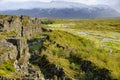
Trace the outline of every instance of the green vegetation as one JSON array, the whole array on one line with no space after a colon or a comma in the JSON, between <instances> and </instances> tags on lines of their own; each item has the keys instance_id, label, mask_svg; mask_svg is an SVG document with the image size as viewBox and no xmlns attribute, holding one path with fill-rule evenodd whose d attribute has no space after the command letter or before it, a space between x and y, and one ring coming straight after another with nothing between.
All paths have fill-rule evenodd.
<instances>
[{"instance_id":1,"label":"green vegetation","mask_svg":"<svg viewBox=\"0 0 120 80\"><path fill-rule=\"evenodd\" d=\"M9 60L5 62L1 65L0 66L0 74L1 76L5 76L11 78L15 78L15 75L14 76L13 73L15 74L15 71L13 64L14 60Z\"/></svg>"},{"instance_id":2,"label":"green vegetation","mask_svg":"<svg viewBox=\"0 0 120 80\"><path fill-rule=\"evenodd\" d=\"M0 40L8 37L16 36L16 31L12 31L8 32L0 32Z\"/></svg>"},{"instance_id":3,"label":"green vegetation","mask_svg":"<svg viewBox=\"0 0 120 80\"><path fill-rule=\"evenodd\" d=\"M55 22L51 20L43 20L42 19L41 24L47 24L45 25L49 24L53 24Z\"/></svg>"},{"instance_id":4,"label":"green vegetation","mask_svg":"<svg viewBox=\"0 0 120 80\"><path fill-rule=\"evenodd\" d=\"M40 47L41 48L43 43L39 43L41 42L37 43L30 47L30 52L39 51Z\"/></svg>"},{"instance_id":5,"label":"green vegetation","mask_svg":"<svg viewBox=\"0 0 120 80\"><path fill-rule=\"evenodd\" d=\"M28 25L28 20L27 19L23 19L23 25L26 26Z\"/></svg>"},{"instance_id":6,"label":"green vegetation","mask_svg":"<svg viewBox=\"0 0 120 80\"><path fill-rule=\"evenodd\" d=\"M43 44L46 49L45 50L43 49L41 53L42 55L46 55L48 56L47 58L50 62L51 64L55 64L59 66L63 67L64 71L67 75L68 76L73 79L82 79L88 76L89 74L90 79L93 77L96 79L98 75L90 77L90 73L91 75L95 75L91 72L88 72L85 74L81 72L79 72L80 68L80 63L76 63L76 61L72 60L71 56L69 55L72 54L76 59L78 58L77 62L78 61L82 58L82 60L87 60L91 62L98 67L95 68L97 69L96 71L100 69L105 68L111 71L111 75L114 75L114 78L119 78L119 68L120 69L119 65L116 65L113 68L113 64L110 63L116 63L120 64L120 63L116 61L119 60L117 59L111 55L104 49L95 48L97 47L95 45L93 48L94 43L88 39L82 38L78 36L70 34L70 33L62 31L55 30L55 31L49 33L48 36L49 36L47 40ZM39 46L36 45L37 49ZM38 61L40 62L39 59ZM118 72L116 72L117 70ZM106 73L105 75L107 75ZM85 76L82 76L83 75ZM75 76L77 77L74 77Z\"/></svg>"},{"instance_id":7,"label":"green vegetation","mask_svg":"<svg viewBox=\"0 0 120 80\"><path fill-rule=\"evenodd\" d=\"M27 16L23 16L21 17L23 26L28 26L29 24L29 19L31 19Z\"/></svg>"},{"instance_id":8,"label":"green vegetation","mask_svg":"<svg viewBox=\"0 0 120 80\"><path fill-rule=\"evenodd\" d=\"M53 32L49 34L50 40L50 41L54 41L52 42L48 42L48 41L44 43L45 47L47 48L45 52L44 50L42 53L47 55L51 58L50 59L51 62L63 67L65 71L68 75L72 77L79 74L76 73L78 73L77 70L75 74L73 71L75 70L70 69L70 66L74 64L76 65L78 65L74 63L70 64L70 62L67 58L71 57L70 56L70 53L75 56L79 58L80 59L82 58L84 60L88 60L90 61L101 68L105 68L109 70L113 71L112 74L118 78L120 77L120 76L115 74L119 74L120 65L114 65L116 66L112 67L113 64L108 63L110 62L115 63L117 62L119 64L120 64L115 57L114 57L107 52L103 49L99 49L95 47L93 47L94 43L86 39L78 37L74 35L70 34L66 32L60 31L53 31ZM118 72L115 73L113 72L117 70ZM53 43L55 42L55 44L51 44ZM71 71L73 72L68 72Z\"/></svg>"},{"instance_id":9,"label":"green vegetation","mask_svg":"<svg viewBox=\"0 0 120 80\"><path fill-rule=\"evenodd\" d=\"M114 32L112 31L119 32L120 32L120 19L85 19L77 20L71 19L67 20L63 19L53 19L54 23L57 24L61 24L66 25L70 28L68 29L78 29L88 31L88 30L91 31L89 30L96 31L106 31L104 32L108 31L110 31Z\"/></svg>"},{"instance_id":10,"label":"green vegetation","mask_svg":"<svg viewBox=\"0 0 120 80\"><path fill-rule=\"evenodd\" d=\"M48 26L44 25L43 26L49 30L50 29L51 29L49 33L45 34L47 35L46 39L43 43L39 50L41 55L46 55L48 60L50 64L54 64L58 66L62 67L66 75L70 77L71 79L88 80L103 80L120 79L120 35L120 19L104 19L80 20L73 20L55 19L51 19L55 22L52 24L48 24ZM47 73L46 67L44 68L43 66L44 72L46 71ZM40 62L41 60L39 57L39 61L37 58L36 63L37 61ZM39 44L38 46L34 46L38 48L39 48Z\"/></svg>"}]
</instances>

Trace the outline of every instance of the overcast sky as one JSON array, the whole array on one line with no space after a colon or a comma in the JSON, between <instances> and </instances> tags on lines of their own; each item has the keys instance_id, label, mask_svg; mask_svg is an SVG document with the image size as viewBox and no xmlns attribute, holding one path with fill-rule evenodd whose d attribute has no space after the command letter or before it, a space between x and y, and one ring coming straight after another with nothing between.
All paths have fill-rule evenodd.
<instances>
[{"instance_id":1,"label":"overcast sky","mask_svg":"<svg viewBox=\"0 0 120 80\"><path fill-rule=\"evenodd\" d=\"M75 2L83 3L88 5L92 5L103 4L108 5L113 8L118 9L116 10L120 11L120 0L0 0L0 5L3 4L5 4L7 2L19 2L32 1L36 1L45 2L58 1L62 1Z\"/></svg>"},{"instance_id":2,"label":"overcast sky","mask_svg":"<svg viewBox=\"0 0 120 80\"><path fill-rule=\"evenodd\" d=\"M89 5L94 4L116 4L120 3L120 0L0 0L1 3L1 1L4 2L18 2L31 1L37 1L44 2L57 1L67 1L70 2L68 1L73 2L78 2L86 4L91 4Z\"/></svg>"}]
</instances>

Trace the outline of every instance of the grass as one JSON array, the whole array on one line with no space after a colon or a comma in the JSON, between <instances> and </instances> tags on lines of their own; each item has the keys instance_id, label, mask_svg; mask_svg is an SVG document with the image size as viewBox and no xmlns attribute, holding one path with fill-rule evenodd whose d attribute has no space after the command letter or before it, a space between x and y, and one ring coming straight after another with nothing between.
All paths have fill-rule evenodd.
<instances>
[{"instance_id":1,"label":"grass","mask_svg":"<svg viewBox=\"0 0 120 80\"><path fill-rule=\"evenodd\" d=\"M120 33L119 34L120 30L120 19L90 19L78 20L68 19L70 20L59 19L55 20L57 19L53 19L55 23L50 25L47 25L50 27L47 27L53 30L61 30L77 35L81 37L83 37L91 40L92 41L96 42L96 45L101 46L101 41L105 38L109 38L114 39L111 44L112 44L114 45L110 46L113 47L113 48L117 46L113 44L116 43L115 42L116 40L120 41L120 35L119 37ZM86 36L82 34L79 34L79 32L85 32L89 34ZM68 27L66 28L62 27L62 25L67 25ZM106 45L109 41L104 41ZM118 43L117 41L118 47L119 49L119 41ZM61 28L60 26L61 24ZM60 25L57 25L58 24ZM73 25L70 25L71 24Z\"/></svg>"},{"instance_id":2,"label":"grass","mask_svg":"<svg viewBox=\"0 0 120 80\"><path fill-rule=\"evenodd\" d=\"M54 31L51 33L49 33L50 40L52 40L52 41L57 43L53 44L51 43L53 42L46 41L44 44L45 47L47 48L45 52L44 50L41 54L44 54L49 55L48 57L51 62L64 68L65 72L65 74L66 72L68 76L74 78L75 75L78 75L78 71L72 70L70 67L71 64L70 63L68 59L66 59L70 57L70 54L71 50L74 55L79 57L80 58L91 61L95 64L100 67L104 67L107 68L106 66L106 62L110 60L105 61L106 59L106 57L108 57L112 58L112 56L108 55L105 51L105 50L98 49L94 47L91 46L94 44L94 43L86 39L82 38L79 37L63 31ZM61 47L58 47L57 44L60 44ZM62 47L65 47L68 49L64 49ZM70 71L73 73L68 72ZM100 57L103 56L105 57ZM111 66L110 64L109 66ZM100 63L102 64L99 64Z\"/></svg>"},{"instance_id":3,"label":"grass","mask_svg":"<svg viewBox=\"0 0 120 80\"><path fill-rule=\"evenodd\" d=\"M16 73L15 72L14 65L13 64L14 60L9 60L0 65L0 75L3 76L10 78L15 78L15 75L12 75Z\"/></svg>"},{"instance_id":4,"label":"grass","mask_svg":"<svg viewBox=\"0 0 120 80\"><path fill-rule=\"evenodd\" d=\"M85 30L86 32L86 30L99 31L111 31L120 32L120 22L119 24L120 20L120 19L83 19L79 20L69 19L68 20L62 19L53 19L54 23L53 25L58 24L63 24L68 25L69 28L72 29L70 28L75 29Z\"/></svg>"},{"instance_id":5,"label":"grass","mask_svg":"<svg viewBox=\"0 0 120 80\"><path fill-rule=\"evenodd\" d=\"M71 55L69 55L70 52L74 53L74 55L79 57L80 58L91 61L93 63L99 67L101 68L105 68L111 71L111 76L113 76L113 78L120 79L120 71L119 73L120 66L119 59L120 47L119 43L120 45L119 39L120 41L120 23L120 19L93 19L75 20L71 19L67 20L63 19L53 19L54 23L49 25L46 27L45 28L51 29L54 31L48 34L51 42L47 41L44 44L47 49L47 50L42 52L45 54L47 54L48 53L52 55L57 56L58 60L55 60L56 62L53 62L61 66L58 62L59 58L62 58L69 61L67 58ZM72 66L71 70L75 71L76 72L78 71L73 70L76 67L73 65L77 65L74 63L72 64L68 63L63 64L66 65ZM84 32L88 33L88 35L80 34L78 33L80 32ZM104 49L102 46L102 42L105 44ZM79 75L76 73L72 74L68 74L71 75ZM68 70L70 69L66 67L66 68L62 65L66 70ZM109 38L107 39L114 39L112 40L103 40L105 39ZM57 47L57 44L59 44L61 47ZM112 54L110 54L110 53L112 49ZM52 58L51 61L53 60L54 61L54 58ZM66 49L63 49L61 48L64 47ZM65 27L64 26L64 25L68 27L67 28ZM62 63L64 62L66 61L62 61ZM52 43L56 42L55 43L55 44ZM83 72L82 74L84 75ZM64 56L61 56L62 55ZM113 65L115 66L112 66Z\"/></svg>"},{"instance_id":6,"label":"grass","mask_svg":"<svg viewBox=\"0 0 120 80\"><path fill-rule=\"evenodd\" d=\"M120 19L93 19L75 20L71 19L67 20L63 19L53 19L51 20L55 22L53 24L43 25L44 28L51 29L51 31L46 33L47 32L45 32L48 38L41 44L36 44L32 47L29 49L33 51L41 49L40 55L47 55L47 58L51 64L54 64L63 68L66 75L70 77L71 79L75 79L86 80L86 79L91 80L98 80L100 79L99 75L98 75L93 72L98 72L103 70L103 74L106 76L108 76L107 70L110 71L110 76L114 79L120 79L120 41L119 43L120 37ZM86 72L82 71L81 66L84 62L85 61L92 63L87 66L87 67L84 65L85 68L89 67L93 67L91 69ZM88 34L87 35L83 34L80 34L80 32L84 32ZM106 39L113 39L111 40L104 40ZM111 51L112 49L112 55L111 53L110 49ZM44 48L44 49L41 48L45 47ZM104 47L103 45L104 43ZM72 54L72 58L71 56ZM104 71L105 69L105 73Z\"/></svg>"}]
</instances>

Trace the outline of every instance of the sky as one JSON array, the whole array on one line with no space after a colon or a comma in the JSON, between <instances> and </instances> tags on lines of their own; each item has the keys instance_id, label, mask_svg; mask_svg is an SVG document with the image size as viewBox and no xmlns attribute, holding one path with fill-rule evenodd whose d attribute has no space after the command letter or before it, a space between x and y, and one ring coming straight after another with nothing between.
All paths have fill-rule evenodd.
<instances>
[{"instance_id":1,"label":"sky","mask_svg":"<svg viewBox=\"0 0 120 80\"><path fill-rule=\"evenodd\" d=\"M92 5L96 5L101 4L108 5L113 8L119 11L120 11L120 0L62 0L63 1L73 2L84 3L82 4ZM7 3L8 2L19 2L17 3L22 2L26 2L29 1L27 2L31 1L35 1L46 2L57 1L61 1L61 0L4 0L0 0L0 5L3 4Z\"/></svg>"},{"instance_id":2,"label":"sky","mask_svg":"<svg viewBox=\"0 0 120 80\"><path fill-rule=\"evenodd\" d=\"M74 2L78 2L91 5L96 4L113 4L111 5L115 4L120 3L120 0L61 0L63 1ZM54 1L52 0L0 0L0 2L19 2L30 1L34 1L47 2ZM53 0L56 1L62 1L60 0Z\"/></svg>"}]
</instances>

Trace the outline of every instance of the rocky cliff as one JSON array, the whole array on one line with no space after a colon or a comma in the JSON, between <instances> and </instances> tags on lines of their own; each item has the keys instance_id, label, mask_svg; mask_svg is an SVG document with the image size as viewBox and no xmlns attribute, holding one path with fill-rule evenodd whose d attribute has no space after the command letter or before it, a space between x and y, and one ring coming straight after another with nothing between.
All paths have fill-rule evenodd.
<instances>
[{"instance_id":1,"label":"rocky cliff","mask_svg":"<svg viewBox=\"0 0 120 80\"><path fill-rule=\"evenodd\" d=\"M31 39L37 35L41 32L41 26L38 19L36 18L30 19L30 17L26 16L12 16L4 15L0 15L0 46L0 65L3 65L1 66L0 67L0 79L15 78L21 78L25 77L33 79L34 78L40 78L40 74L41 74L40 70L29 63L29 61L30 55L28 46L27 41L29 39ZM10 60L10 63L6 63L9 62ZM11 67L11 68L8 67L12 66Z\"/></svg>"},{"instance_id":2,"label":"rocky cliff","mask_svg":"<svg viewBox=\"0 0 120 80\"><path fill-rule=\"evenodd\" d=\"M12 16L4 15L0 15L0 25L1 31L6 32L14 32L14 35L12 36L17 37L24 37L28 39L29 39L35 36L35 34L41 31L41 26L38 19L36 18L30 19L30 17L26 16Z\"/></svg>"}]
</instances>

